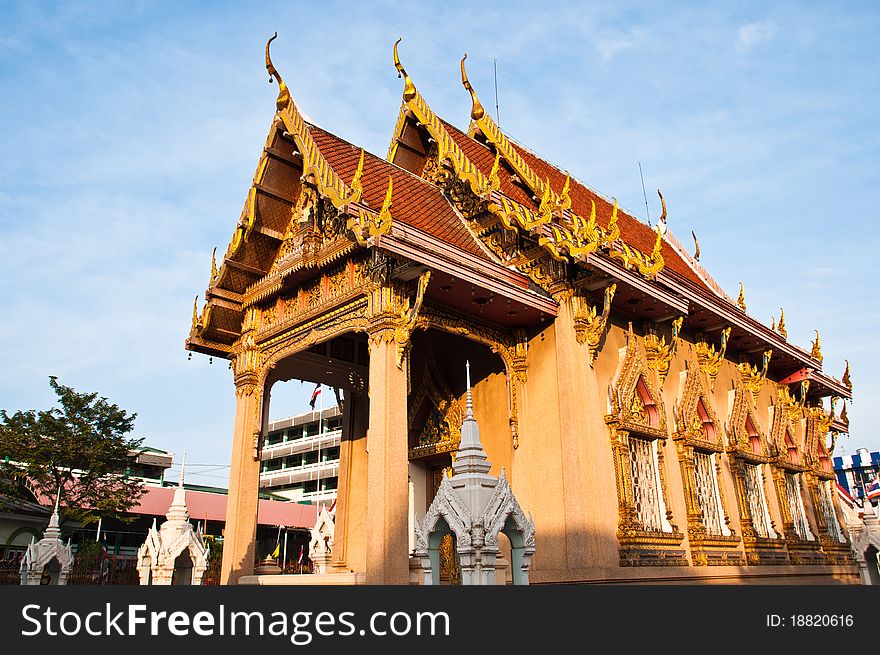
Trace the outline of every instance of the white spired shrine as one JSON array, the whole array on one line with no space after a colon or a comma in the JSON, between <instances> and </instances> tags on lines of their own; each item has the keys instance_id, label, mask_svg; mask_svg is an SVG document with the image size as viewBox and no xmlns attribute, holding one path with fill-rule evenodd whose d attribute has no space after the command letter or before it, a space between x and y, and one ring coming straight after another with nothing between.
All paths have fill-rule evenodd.
<instances>
[{"instance_id":1,"label":"white spired shrine","mask_svg":"<svg viewBox=\"0 0 880 655\"><path fill-rule=\"evenodd\" d=\"M421 524L416 523L416 539L415 556L420 559L424 585L440 585L440 545L444 536L451 533L454 537L456 554L459 560L462 585L493 585L496 580L496 565L499 554L499 533L505 534L510 541L512 578L513 585L527 585L531 558L535 551L535 530L533 521L525 515L507 482L504 469L498 478L488 475L491 465L481 443L479 425L474 417L469 367L467 362L466 416L461 426L461 440L452 465L452 475L444 478Z\"/></svg>"},{"instance_id":2,"label":"white spired shrine","mask_svg":"<svg viewBox=\"0 0 880 655\"><path fill-rule=\"evenodd\" d=\"M24 555L21 566L21 585L37 585L41 584L58 585L66 585L73 560L73 555L69 539L66 545L61 540L59 513L60 490L48 525L41 540L35 543L33 538Z\"/></svg>"},{"instance_id":3,"label":"white spired shrine","mask_svg":"<svg viewBox=\"0 0 880 655\"><path fill-rule=\"evenodd\" d=\"M190 523L184 487L185 456L184 455L179 483L166 516L166 520L157 530L155 519L148 533L146 541L138 550L138 569L141 585L200 585L208 564L208 550L203 541L201 534L195 531Z\"/></svg>"}]
</instances>

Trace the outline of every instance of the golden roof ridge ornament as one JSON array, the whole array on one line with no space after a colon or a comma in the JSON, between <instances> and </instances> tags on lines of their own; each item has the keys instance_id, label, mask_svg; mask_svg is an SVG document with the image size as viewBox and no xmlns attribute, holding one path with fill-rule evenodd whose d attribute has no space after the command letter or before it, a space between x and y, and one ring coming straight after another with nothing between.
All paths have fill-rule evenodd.
<instances>
[{"instance_id":1,"label":"golden roof ridge ornament","mask_svg":"<svg viewBox=\"0 0 880 655\"><path fill-rule=\"evenodd\" d=\"M437 148L437 157L440 162L446 161L460 178L467 182L475 195L483 197L490 192L491 185L487 177L472 163L458 146L440 120L417 90L400 62L397 52L397 47L403 37L394 43L394 63L399 75L404 76L406 81L403 98L404 106L401 110L392 147L389 152L393 152L393 144L401 135L401 130L406 121L408 112L434 140Z\"/></svg>"},{"instance_id":2,"label":"golden roof ridge ornament","mask_svg":"<svg viewBox=\"0 0 880 655\"><path fill-rule=\"evenodd\" d=\"M270 54L270 43L277 38L278 34L276 30L273 36L268 39L265 52L266 66L269 76L269 82L271 83L274 77L279 86L279 93L276 102L276 108L280 111L289 106L291 98L288 88L272 62Z\"/></svg>"},{"instance_id":3,"label":"golden roof ridge ornament","mask_svg":"<svg viewBox=\"0 0 880 655\"><path fill-rule=\"evenodd\" d=\"M393 220L391 214L393 187L393 177L389 175L388 185L382 206L378 213L374 210L366 209L361 206L357 206L357 211L350 215L347 221L347 229L351 230L360 245L367 246L370 238L390 232Z\"/></svg>"},{"instance_id":4,"label":"golden roof ridge ornament","mask_svg":"<svg viewBox=\"0 0 880 655\"><path fill-rule=\"evenodd\" d=\"M401 35L394 44L393 49L393 59L395 67L398 72L398 77L404 79L405 84L403 96L404 101L408 102L414 98L417 92L414 84L401 63L398 54L398 44L403 40Z\"/></svg>"},{"instance_id":5,"label":"golden roof ridge ornament","mask_svg":"<svg viewBox=\"0 0 880 655\"><path fill-rule=\"evenodd\" d=\"M273 78L279 83L279 94L276 104L279 116L287 133L293 138L302 156L304 177L312 176L318 191L328 199L337 209L360 198L342 181L323 156L314 140L304 119L292 98L288 88L271 60L270 45L277 36L277 31L266 43L266 66L271 82ZM257 177L262 177L264 165ZM260 179L254 180L259 183Z\"/></svg>"},{"instance_id":6,"label":"golden roof ridge ornament","mask_svg":"<svg viewBox=\"0 0 880 655\"><path fill-rule=\"evenodd\" d=\"M737 300L737 304L740 309L744 312L746 312L746 306L744 292L744 284L740 281L740 289L739 294Z\"/></svg>"},{"instance_id":7,"label":"golden roof ridge ornament","mask_svg":"<svg viewBox=\"0 0 880 655\"><path fill-rule=\"evenodd\" d=\"M478 128L486 138L510 165L526 186L530 188L537 198L543 200L546 195L554 208L560 204L560 199L545 180L541 179L537 174L519 154L508 138L495 123L484 109L467 77L464 62L467 55L461 59L462 84L472 97L472 123L469 132L472 137Z\"/></svg>"},{"instance_id":8,"label":"golden roof ridge ornament","mask_svg":"<svg viewBox=\"0 0 880 655\"><path fill-rule=\"evenodd\" d=\"M697 236L693 230L691 231L695 246L695 250L693 258L697 263L700 259L701 252L699 242Z\"/></svg>"},{"instance_id":9,"label":"golden roof ridge ornament","mask_svg":"<svg viewBox=\"0 0 880 655\"><path fill-rule=\"evenodd\" d=\"M347 200L350 202L360 202L363 193L362 178L365 154L364 148L361 148L359 162L351 183L350 188L353 192L351 197Z\"/></svg>"},{"instance_id":10,"label":"golden roof ridge ornament","mask_svg":"<svg viewBox=\"0 0 880 655\"><path fill-rule=\"evenodd\" d=\"M660 217L658 221L658 227L660 227L662 234L665 234L667 230L667 210L665 200L660 190L658 188L657 192L661 202L661 207L662 209Z\"/></svg>"},{"instance_id":11,"label":"golden roof ridge ornament","mask_svg":"<svg viewBox=\"0 0 880 655\"><path fill-rule=\"evenodd\" d=\"M845 360L846 367L841 380L842 384L852 391L852 384L850 376L850 365L848 361L849 360Z\"/></svg>"},{"instance_id":12,"label":"golden roof ridge ornament","mask_svg":"<svg viewBox=\"0 0 880 655\"><path fill-rule=\"evenodd\" d=\"M776 326L776 330L778 334L780 334L783 338L787 340L787 330L785 326L784 308L781 308L781 313L779 321Z\"/></svg>"},{"instance_id":13,"label":"golden roof ridge ornament","mask_svg":"<svg viewBox=\"0 0 880 655\"><path fill-rule=\"evenodd\" d=\"M485 111L467 77L465 65L465 61L468 55L465 52L461 60L461 73L462 83L471 95L472 103L471 117L475 122L484 117Z\"/></svg>"},{"instance_id":14,"label":"golden roof ridge ornament","mask_svg":"<svg viewBox=\"0 0 880 655\"><path fill-rule=\"evenodd\" d=\"M821 352L820 335L818 330L815 330L816 338L812 344L811 353L810 352L811 357L819 361L820 365L822 364L823 360L823 356Z\"/></svg>"}]
</instances>

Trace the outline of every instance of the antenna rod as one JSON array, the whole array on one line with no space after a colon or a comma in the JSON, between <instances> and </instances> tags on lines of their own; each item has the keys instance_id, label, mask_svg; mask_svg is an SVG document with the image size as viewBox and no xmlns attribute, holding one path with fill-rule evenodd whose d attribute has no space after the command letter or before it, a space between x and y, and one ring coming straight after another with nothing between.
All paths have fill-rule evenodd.
<instances>
[{"instance_id":1,"label":"antenna rod","mask_svg":"<svg viewBox=\"0 0 880 655\"><path fill-rule=\"evenodd\" d=\"M638 165L640 173L641 182L646 209L648 222L650 226L650 215L645 188L644 180L640 161L639 160Z\"/></svg>"},{"instance_id":2,"label":"antenna rod","mask_svg":"<svg viewBox=\"0 0 880 655\"><path fill-rule=\"evenodd\" d=\"M496 117L496 122L500 128L500 118L498 96L497 66L497 59L493 58L494 81L495 89L495 95Z\"/></svg>"}]
</instances>

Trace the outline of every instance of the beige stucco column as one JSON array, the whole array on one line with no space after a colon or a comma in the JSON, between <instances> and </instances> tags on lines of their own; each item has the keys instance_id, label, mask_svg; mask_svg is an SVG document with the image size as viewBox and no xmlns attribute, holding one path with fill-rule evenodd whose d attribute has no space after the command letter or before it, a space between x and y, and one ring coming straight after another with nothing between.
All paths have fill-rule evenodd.
<instances>
[{"instance_id":1,"label":"beige stucco column","mask_svg":"<svg viewBox=\"0 0 880 655\"><path fill-rule=\"evenodd\" d=\"M366 571L368 584L408 584L408 496L407 397L406 362L398 367L398 347L387 331L371 335L369 374L369 426L367 436L368 471L367 476L367 507L366 528L367 548Z\"/></svg>"},{"instance_id":2,"label":"beige stucco column","mask_svg":"<svg viewBox=\"0 0 880 655\"><path fill-rule=\"evenodd\" d=\"M589 301L569 293L558 294L559 310L554 325L556 332L556 371L558 380L560 440L563 454L562 466L566 545L566 561L570 575L577 577L584 570L607 562L616 563L617 500L614 493L615 481L613 458L607 430L603 418L605 411L605 397L599 388L596 374L591 365L592 349L598 346L586 335L578 335L579 313ZM605 322L600 315L592 319L592 329L604 332ZM606 489L608 493L595 493L596 489Z\"/></svg>"},{"instance_id":3,"label":"beige stucco column","mask_svg":"<svg viewBox=\"0 0 880 655\"><path fill-rule=\"evenodd\" d=\"M224 544L221 571L221 584L236 584L241 575L252 575L254 566L259 484L260 462L254 458L254 433L257 417L262 414L261 397L257 390L257 386L251 379L236 384L236 408L229 484L224 535Z\"/></svg>"},{"instance_id":4,"label":"beige stucco column","mask_svg":"<svg viewBox=\"0 0 880 655\"><path fill-rule=\"evenodd\" d=\"M350 571L365 572L367 559L366 548L365 522L368 515L367 504L367 471L368 465L366 445L368 426L368 400L365 395L348 392L344 405L342 436L341 440L335 527L332 564L334 572L346 573Z\"/></svg>"},{"instance_id":5,"label":"beige stucco column","mask_svg":"<svg viewBox=\"0 0 880 655\"><path fill-rule=\"evenodd\" d=\"M596 406L595 392L587 391L595 388L595 376L588 376L589 362L587 349L577 342L570 297L561 297L558 314L554 324L556 335L556 359L559 401L559 422L561 449L565 455L562 460L562 472L563 488L562 507L566 528L566 563L570 574L589 565L591 556L588 546L589 515L596 511L588 506L588 499L595 495L588 492L595 487L587 485L586 472L590 455L587 451L587 445L594 432L590 426L590 413L601 415ZM588 384L589 377L593 377L593 384Z\"/></svg>"}]
</instances>

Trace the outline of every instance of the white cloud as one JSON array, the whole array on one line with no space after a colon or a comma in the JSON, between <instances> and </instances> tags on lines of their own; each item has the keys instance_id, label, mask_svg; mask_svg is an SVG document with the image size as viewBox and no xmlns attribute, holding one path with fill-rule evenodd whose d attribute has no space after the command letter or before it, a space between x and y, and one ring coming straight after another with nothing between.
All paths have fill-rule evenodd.
<instances>
[{"instance_id":1,"label":"white cloud","mask_svg":"<svg viewBox=\"0 0 880 655\"><path fill-rule=\"evenodd\" d=\"M596 41L595 47L600 57L603 61L608 61L612 59L620 53L634 47L644 40L647 32L641 28L633 28L626 32L606 37L601 38Z\"/></svg>"},{"instance_id":2,"label":"white cloud","mask_svg":"<svg viewBox=\"0 0 880 655\"><path fill-rule=\"evenodd\" d=\"M772 22L764 21L758 21L745 24L739 28L738 35L738 46L741 51L749 52L756 47L772 40L776 33L776 27Z\"/></svg>"}]
</instances>

